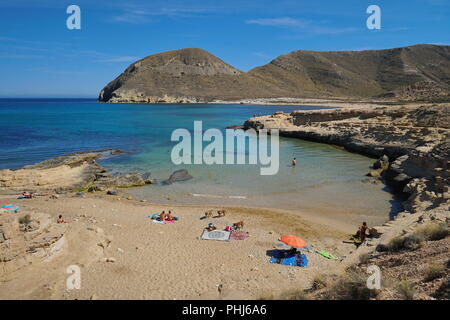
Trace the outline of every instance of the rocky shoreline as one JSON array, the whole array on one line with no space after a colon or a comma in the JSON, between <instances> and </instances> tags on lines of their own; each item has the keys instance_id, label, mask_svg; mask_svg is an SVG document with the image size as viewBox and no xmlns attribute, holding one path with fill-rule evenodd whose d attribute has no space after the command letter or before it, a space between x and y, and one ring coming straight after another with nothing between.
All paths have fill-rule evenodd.
<instances>
[{"instance_id":1,"label":"rocky shoreline","mask_svg":"<svg viewBox=\"0 0 450 320\"><path fill-rule=\"evenodd\" d=\"M281 136L297 138L340 146L350 151L368 155L377 159L368 175L377 179L382 180L396 191L407 195L407 200L403 202L404 211L382 225L374 227L382 236L368 239L342 261L342 273L332 282L318 286L324 289L317 290L316 283L324 283L319 279L314 281L309 291L314 299L446 299L450 297L449 265L450 257L448 252L450 219L450 104L437 105L348 108L329 110L297 111L287 114L280 112L267 116L251 118L244 123L243 129L279 129ZM382 290L367 291L366 284L367 268L374 265L382 268L383 275L387 273L390 282L397 280L397 285L383 285ZM437 276L429 270L440 270ZM431 230L441 230L430 236ZM306 291L301 291L297 294L303 297Z\"/></svg>"},{"instance_id":2,"label":"rocky shoreline","mask_svg":"<svg viewBox=\"0 0 450 320\"><path fill-rule=\"evenodd\" d=\"M53 158L15 170L8 169L0 170L0 194L16 194L24 191L33 192L54 192L58 193L79 192L95 192L99 191L106 192L111 195L117 194L116 188L127 188L140 187L150 184L159 184L166 185L181 181L189 180L193 178L185 169L175 170L167 179L160 181L153 179L150 172L138 173L140 172L114 174L95 161L104 157L108 157L126 153L117 149L107 149L103 150L98 150L73 153Z\"/></svg>"},{"instance_id":3,"label":"rocky shoreline","mask_svg":"<svg viewBox=\"0 0 450 320\"><path fill-rule=\"evenodd\" d=\"M369 175L375 177L383 179L398 192L404 192L410 196L405 203L405 210L412 212L448 205L450 198L450 104L438 105L346 108L329 110L295 111L289 114L278 112L272 115L252 118L244 123L244 129L279 129L281 136L297 138L340 146L350 151L370 156L378 159Z\"/></svg>"},{"instance_id":4,"label":"rocky shoreline","mask_svg":"<svg viewBox=\"0 0 450 320\"><path fill-rule=\"evenodd\" d=\"M107 149L73 153L49 159L33 165L26 166L20 169L14 170L6 169L0 171L0 194L16 194L23 191L36 192L54 192L58 193L73 192L84 192L105 191L111 188L125 188L142 186L153 183L150 173L130 173L114 175L96 161L101 158L125 153L117 149Z\"/></svg>"}]
</instances>

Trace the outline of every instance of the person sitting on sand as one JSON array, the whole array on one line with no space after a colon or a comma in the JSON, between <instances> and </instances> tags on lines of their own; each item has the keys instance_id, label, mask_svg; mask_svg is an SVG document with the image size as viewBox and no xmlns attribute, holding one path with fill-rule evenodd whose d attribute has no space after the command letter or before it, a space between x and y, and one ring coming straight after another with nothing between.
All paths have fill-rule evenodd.
<instances>
[{"instance_id":1,"label":"person sitting on sand","mask_svg":"<svg viewBox=\"0 0 450 320\"><path fill-rule=\"evenodd\" d=\"M296 163L296 158L294 158L291 163L292 163L292 166L296 166L297 162Z\"/></svg>"},{"instance_id":2,"label":"person sitting on sand","mask_svg":"<svg viewBox=\"0 0 450 320\"><path fill-rule=\"evenodd\" d=\"M57 221L58 224L65 223L67 222L62 218L62 215L59 215Z\"/></svg>"},{"instance_id":3,"label":"person sitting on sand","mask_svg":"<svg viewBox=\"0 0 450 320\"><path fill-rule=\"evenodd\" d=\"M165 211L161 211L163 212L158 215L159 216L159 220L161 221L165 221L167 214L166 215Z\"/></svg>"},{"instance_id":4,"label":"person sitting on sand","mask_svg":"<svg viewBox=\"0 0 450 320\"><path fill-rule=\"evenodd\" d=\"M209 232L213 232L212 231L216 230L216 228L214 224L213 223L209 223L207 228L205 229Z\"/></svg>"},{"instance_id":5,"label":"person sitting on sand","mask_svg":"<svg viewBox=\"0 0 450 320\"><path fill-rule=\"evenodd\" d=\"M360 238L361 243L364 242L367 235L366 232L368 228L367 224L368 223L364 222L363 223L359 228L356 234L356 236L359 240Z\"/></svg>"},{"instance_id":6,"label":"person sitting on sand","mask_svg":"<svg viewBox=\"0 0 450 320\"><path fill-rule=\"evenodd\" d=\"M174 221L175 219L173 215L172 214L171 210L169 210L168 214L166 216L166 221Z\"/></svg>"}]
</instances>

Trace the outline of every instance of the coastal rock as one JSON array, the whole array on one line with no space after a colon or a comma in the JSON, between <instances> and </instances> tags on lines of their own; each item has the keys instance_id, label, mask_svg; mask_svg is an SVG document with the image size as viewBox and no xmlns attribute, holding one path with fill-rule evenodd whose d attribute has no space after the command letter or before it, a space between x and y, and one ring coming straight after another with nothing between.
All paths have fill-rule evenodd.
<instances>
[{"instance_id":1,"label":"coastal rock","mask_svg":"<svg viewBox=\"0 0 450 320\"><path fill-rule=\"evenodd\" d=\"M163 181L163 184L167 185L171 184L175 182L185 181L189 180L193 178L188 172L187 170L183 169L175 171L174 171L167 180Z\"/></svg>"},{"instance_id":2,"label":"coastal rock","mask_svg":"<svg viewBox=\"0 0 450 320\"><path fill-rule=\"evenodd\" d=\"M129 173L125 174L122 174L115 178L114 184L118 187L121 188L125 188L132 187L141 186L145 185L145 182L141 175L142 174L134 173Z\"/></svg>"},{"instance_id":3,"label":"coastal rock","mask_svg":"<svg viewBox=\"0 0 450 320\"><path fill-rule=\"evenodd\" d=\"M407 194L409 199L403 203L404 209L412 213L442 207L449 203L447 195L450 189L450 104L442 104L438 105L422 105L355 108L349 108L330 110L307 110L295 111L290 114L275 114L271 116L252 117L244 123L244 128L257 130L264 129L279 129L280 135L341 146L348 150L378 158L368 175L377 178L382 176L395 192Z\"/></svg>"},{"instance_id":4,"label":"coastal rock","mask_svg":"<svg viewBox=\"0 0 450 320\"><path fill-rule=\"evenodd\" d=\"M389 165L389 157L386 155L384 155L381 157L374 163L373 168L374 169L381 169L385 170L388 169Z\"/></svg>"},{"instance_id":5,"label":"coastal rock","mask_svg":"<svg viewBox=\"0 0 450 320\"><path fill-rule=\"evenodd\" d=\"M147 172L147 173L142 174L142 179L144 180L145 184L152 184L154 183L154 179L151 178L151 173Z\"/></svg>"},{"instance_id":6,"label":"coastal rock","mask_svg":"<svg viewBox=\"0 0 450 320\"><path fill-rule=\"evenodd\" d=\"M382 169L384 168L380 168L378 169L369 171L369 174L368 172L367 176L372 177L373 177L377 178L381 176L384 170Z\"/></svg>"},{"instance_id":7,"label":"coastal rock","mask_svg":"<svg viewBox=\"0 0 450 320\"><path fill-rule=\"evenodd\" d=\"M83 192L88 191L92 192L99 191L103 191L114 185L114 178L105 168L98 164L95 160L105 156L120 153L117 149L108 149L104 150L74 153L49 159L33 165L26 166L17 170L0 170L0 193L9 194L15 194L25 190L35 192L50 192L54 191L58 194L64 194L70 191L74 191Z\"/></svg>"}]
</instances>

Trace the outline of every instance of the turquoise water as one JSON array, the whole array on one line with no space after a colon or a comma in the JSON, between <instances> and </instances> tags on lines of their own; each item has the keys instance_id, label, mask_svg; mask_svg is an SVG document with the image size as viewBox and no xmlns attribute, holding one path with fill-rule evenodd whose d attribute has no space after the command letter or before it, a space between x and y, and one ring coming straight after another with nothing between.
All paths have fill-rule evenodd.
<instances>
[{"instance_id":1,"label":"turquoise water","mask_svg":"<svg viewBox=\"0 0 450 320\"><path fill-rule=\"evenodd\" d=\"M210 128L223 129L227 126L239 124L256 114L271 114L277 111L289 111L301 109L315 109L319 107L281 106L214 105L154 105L132 104L102 104L92 100L50 99L29 100L11 99L1 99L0 104L0 125L1 129L0 150L0 168L17 168L56 156L77 151L108 148L118 148L131 153L105 159L100 162L115 172L149 172L158 180L165 179L174 171L185 167L195 179L167 186L153 185L129 191L136 197L150 201L183 204L218 204L241 205L296 209L345 215L349 213L357 219L377 220L386 219L390 210L392 197L382 186L364 182L364 175L374 160L360 155L352 154L331 146L294 139L280 138L280 168L278 174L273 176L260 176L260 165L173 165L169 154L176 143L170 141L172 131L177 128L185 128L193 132L193 120L203 120L203 130ZM298 166L294 168L289 165L293 157L297 158Z\"/></svg>"}]
</instances>

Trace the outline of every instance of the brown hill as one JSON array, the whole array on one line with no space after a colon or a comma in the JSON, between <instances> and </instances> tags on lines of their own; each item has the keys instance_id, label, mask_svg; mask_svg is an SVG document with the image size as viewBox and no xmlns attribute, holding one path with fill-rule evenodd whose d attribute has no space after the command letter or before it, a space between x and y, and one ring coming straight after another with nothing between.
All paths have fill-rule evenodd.
<instances>
[{"instance_id":1,"label":"brown hill","mask_svg":"<svg viewBox=\"0 0 450 320\"><path fill-rule=\"evenodd\" d=\"M107 85L100 93L99 100L110 102L199 102L217 100L234 100L254 98L278 98L282 97L303 98L320 98L324 97L347 98L394 98L406 100L428 99L432 98L445 99L450 98L450 46L424 45L417 45L408 47L382 50L332 52L296 51L280 56L266 65L253 69L246 73L238 70L209 53L201 49L192 48L166 52L149 56L132 64L118 77Z\"/></svg>"}]
</instances>

